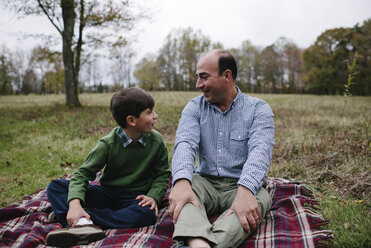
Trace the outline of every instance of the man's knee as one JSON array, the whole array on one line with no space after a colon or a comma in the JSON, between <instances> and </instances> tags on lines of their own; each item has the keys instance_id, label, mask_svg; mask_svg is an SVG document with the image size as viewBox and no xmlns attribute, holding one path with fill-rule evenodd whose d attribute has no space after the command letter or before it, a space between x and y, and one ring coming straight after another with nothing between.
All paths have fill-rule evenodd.
<instances>
[{"instance_id":1,"label":"man's knee","mask_svg":"<svg viewBox=\"0 0 371 248\"><path fill-rule=\"evenodd\" d=\"M263 187L258 191L256 196L261 213L261 218L262 220L265 216L270 210L272 204L272 200L270 195L268 191Z\"/></svg>"}]
</instances>

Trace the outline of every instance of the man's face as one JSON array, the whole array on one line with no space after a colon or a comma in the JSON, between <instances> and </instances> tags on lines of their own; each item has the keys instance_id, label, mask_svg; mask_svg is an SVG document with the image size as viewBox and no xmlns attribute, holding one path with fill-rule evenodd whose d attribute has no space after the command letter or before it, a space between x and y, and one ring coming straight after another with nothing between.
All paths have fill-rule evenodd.
<instances>
[{"instance_id":1,"label":"man's face","mask_svg":"<svg viewBox=\"0 0 371 248\"><path fill-rule=\"evenodd\" d=\"M219 69L218 64L218 55L214 53L206 55L200 59L197 65L197 69L196 73L197 79L196 88L202 91L207 101L210 103L218 105L224 101L227 92L226 81L224 75L219 76L218 73Z\"/></svg>"}]
</instances>

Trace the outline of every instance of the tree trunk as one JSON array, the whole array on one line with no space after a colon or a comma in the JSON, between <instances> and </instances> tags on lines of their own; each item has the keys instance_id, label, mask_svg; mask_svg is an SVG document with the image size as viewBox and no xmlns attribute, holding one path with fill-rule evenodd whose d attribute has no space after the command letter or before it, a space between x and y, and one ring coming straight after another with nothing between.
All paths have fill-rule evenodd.
<instances>
[{"instance_id":1,"label":"tree trunk","mask_svg":"<svg viewBox=\"0 0 371 248\"><path fill-rule=\"evenodd\" d=\"M75 4L73 0L62 0L61 3L62 12L64 27L62 34L63 42L63 57L65 76L66 98L66 103L68 106L79 107L81 106L78 96L78 86L77 77L74 76L75 72L74 71L74 54L72 50L72 41L74 34L74 29L76 14L74 10Z\"/></svg>"}]
</instances>

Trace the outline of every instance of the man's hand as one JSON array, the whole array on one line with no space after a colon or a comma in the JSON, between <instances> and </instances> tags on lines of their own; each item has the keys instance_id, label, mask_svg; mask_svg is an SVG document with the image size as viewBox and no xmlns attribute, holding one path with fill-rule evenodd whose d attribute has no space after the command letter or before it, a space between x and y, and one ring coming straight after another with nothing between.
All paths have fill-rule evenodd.
<instances>
[{"instance_id":1,"label":"man's hand","mask_svg":"<svg viewBox=\"0 0 371 248\"><path fill-rule=\"evenodd\" d=\"M69 208L66 219L69 226L75 226L81 217L85 217L86 219L90 220L90 216L82 207L79 199L74 199L69 202Z\"/></svg>"},{"instance_id":2,"label":"man's hand","mask_svg":"<svg viewBox=\"0 0 371 248\"><path fill-rule=\"evenodd\" d=\"M144 195L140 195L136 197L136 200L142 199L139 203L139 205L143 207L147 206L151 206L150 209L155 211L156 217L158 214L158 208L155 199L151 197Z\"/></svg>"},{"instance_id":3,"label":"man's hand","mask_svg":"<svg viewBox=\"0 0 371 248\"><path fill-rule=\"evenodd\" d=\"M250 190L240 185L238 188L236 196L231 208L227 211L226 216L228 216L234 212L238 215L240 222L244 229L248 233L255 229L260 221L261 216L260 215L260 210L256 198Z\"/></svg>"},{"instance_id":4,"label":"man's hand","mask_svg":"<svg viewBox=\"0 0 371 248\"><path fill-rule=\"evenodd\" d=\"M173 222L176 223L180 212L185 204L189 202L193 204L196 207L200 208L197 198L192 189L191 186L190 182L186 179L181 179L177 181L176 181L172 190L169 196L169 201L170 205L169 208L169 212L173 219Z\"/></svg>"}]
</instances>

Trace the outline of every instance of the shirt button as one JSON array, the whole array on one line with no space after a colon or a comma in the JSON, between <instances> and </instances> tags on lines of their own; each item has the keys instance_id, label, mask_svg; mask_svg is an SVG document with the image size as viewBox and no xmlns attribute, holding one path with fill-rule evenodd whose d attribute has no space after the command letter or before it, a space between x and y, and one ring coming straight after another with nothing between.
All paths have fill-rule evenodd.
<instances>
[{"instance_id":1,"label":"shirt button","mask_svg":"<svg viewBox=\"0 0 371 248\"><path fill-rule=\"evenodd\" d=\"M242 136L238 136L238 139L242 138L240 137Z\"/></svg>"},{"instance_id":2,"label":"shirt button","mask_svg":"<svg viewBox=\"0 0 371 248\"><path fill-rule=\"evenodd\" d=\"M221 153L221 149L219 149L218 152Z\"/></svg>"},{"instance_id":3,"label":"shirt button","mask_svg":"<svg viewBox=\"0 0 371 248\"><path fill-rule=\"evenodd\" d=\"M222 136L222 132L220 132L219 135Z\"/></svg>"}]
</instances>

